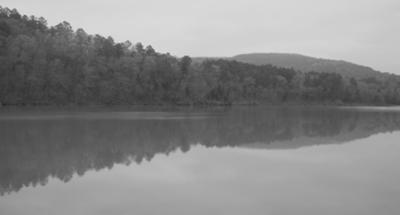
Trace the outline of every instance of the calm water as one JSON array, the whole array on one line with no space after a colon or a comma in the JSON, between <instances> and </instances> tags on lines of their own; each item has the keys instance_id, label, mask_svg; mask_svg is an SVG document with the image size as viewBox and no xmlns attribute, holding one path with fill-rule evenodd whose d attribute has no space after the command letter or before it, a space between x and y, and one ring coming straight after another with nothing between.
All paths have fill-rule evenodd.
<instances>
[{"instance_id":1,"label":"calm water","mask_svg":"<svg viewBox=\"0 0 400 215\"><path fill-rule=\"evenodd\" d=\"M208 214L237 215L294 214L321 215L353 214L372 215L381 214L400 215L400 108L264 108L245 108L196 110L135 111L117 110L56 111L0 111L0 214L59 215L119 215L138 214L142 215L163 214L171 215Z\"/></svg>"}]
</instances>

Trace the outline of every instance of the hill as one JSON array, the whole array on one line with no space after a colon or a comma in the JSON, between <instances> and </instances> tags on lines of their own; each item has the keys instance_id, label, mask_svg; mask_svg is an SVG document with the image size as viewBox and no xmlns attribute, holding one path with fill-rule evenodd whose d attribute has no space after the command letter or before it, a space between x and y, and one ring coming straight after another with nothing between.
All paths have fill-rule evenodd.
<instances>
[{"instance_id":1,"label":"hill","mask_svg":"<svg viewBox=\"0 0 400 215\"><path fill-rule=\"evenodd\" d=\"M368 68L345 62L318 59L296 55L278 54L255 54L241 55L230 58L206 60L199 58L193 61L189 56L178 58L172 55L157 52L151 45L145 47L142 43L116 42L111 36L105 37L97 34L93 35L86 33L84 29L74 30L70 24L65 21L54 26L48 26L45 19L21 14L15 9L4 8L0 6L0 106L17 105L134 105L138 104L213 105L249 104L340 104L391 105L400 104L400 77L381 73Z\"/></svg>"},{"instance_id":2,"label":"hill","mask_svg":"<svg viewBox=\"0 0 400 215\"><path fill-rule=\"evenodd\" d=\"M374 77L378 77L384 74L369 67L356 64L340 60L333 60L310 57L298 54L272 53L252 53L250 54L245 54L237 55L229 59L235 60L241 62L253 64L258 65L263 65L270 64L275 66L287 68L292 68L304 72L316 71L317 72L336 73L348 77L354 77L359 79L363 78Z\"/></svg>"}]
</instances>

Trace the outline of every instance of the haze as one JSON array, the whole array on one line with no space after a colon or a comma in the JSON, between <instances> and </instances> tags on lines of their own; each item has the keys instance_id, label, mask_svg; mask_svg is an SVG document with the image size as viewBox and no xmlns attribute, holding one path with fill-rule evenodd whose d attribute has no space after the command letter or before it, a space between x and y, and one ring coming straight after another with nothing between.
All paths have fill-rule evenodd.
<instances>
[{"instance_id":1,"label":"haze","mask_svg":"<svg viewBox=\"0 0 400 215\"><path fill-rule=\"evenodd\" d=\"M396 0L334 0L237 0L233 1L223 0L218 1L208 0L195 1L183 0L156 1L120 0L109 1L89 0L85 1L79 0L60 1L52 0L31 1L25 0L3 0L0 5L11 8L16 8L23 14L45 17L51 26L65 20L72 24L74 29L81 28L91 34L111 35L116 41L123 41L142 42L146 45L151 44L158 52L169 52L174 55L181 56L185 55L196 56L232 56L237 54L255 52L274 52L297 53L317 57L344 60L368 66L380 71L400 74L400 63L398 59L400 55L400 1Z\"/></svg>"}]
</instances>

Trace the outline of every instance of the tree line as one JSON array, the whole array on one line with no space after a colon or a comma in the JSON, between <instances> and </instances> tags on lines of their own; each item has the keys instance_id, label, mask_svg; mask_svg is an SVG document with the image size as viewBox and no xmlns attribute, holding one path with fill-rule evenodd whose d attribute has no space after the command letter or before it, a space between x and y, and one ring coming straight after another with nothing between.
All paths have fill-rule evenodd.
<instances>
[{"instance_id":1,"label":"tree line","mask_svg":"<svg viewBox=\"0 0 400 215\"><path fill-rule=\"evenodd\" d=\"M363 79L343 77L339 74L318 72L300 72L293 69L281 68L269 65L259 66L227 60L205 60L197 63L188 56L179 58L166 53L158 53L151 45L145 46L141 43L115 42L113 38L88 34L82 29L74 30L68 22L63 22L55 26L48 26L46 20L40 17L22 15L15 9L0 7L0 105L61 105L76 104L80 105L91 104L120 105L147 104L206 104L309 103L348 104L400 104L400 77L393 75L380 78L372 77Z\"/></svg>"}]
</instances>

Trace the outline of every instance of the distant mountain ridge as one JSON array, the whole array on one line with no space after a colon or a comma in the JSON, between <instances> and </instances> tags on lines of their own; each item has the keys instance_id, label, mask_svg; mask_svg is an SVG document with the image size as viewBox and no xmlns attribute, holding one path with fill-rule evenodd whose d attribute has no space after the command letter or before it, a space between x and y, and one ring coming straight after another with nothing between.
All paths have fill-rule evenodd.
<instances>
[{"instance_id":1,"label":"distant mountain ridge","mask_svg":"<svg viewBox=\"0 0 400 215\"><path fill-rule=\"evenodd\" d=\"M109 105L191 105L282 104L354 105L400 105L400 75L379 72L367 67L341 61L320 59L293 54L265 54L259 53L247 54L226 58L200 58L194 59L189 56L179 58L167 53L159 53L150 45L145 47L142 43L116 42L111 36L91 35L80 29L75 30L68 22L64 21L54 26L48 26L45 19L21 14L15 9L0 7L0 106Z\"/></svg>"},{"instance_id":2,"label":"distant mountain ridge","mask_svg":"<svg viewBox=\"0 0 400 215\"><path fill-rule=\"evenodd\" d=\"M372 69L372 68L340 60L334 60L318 58L310 57L298 54L270 53L256 53L252 54L245 54L237 55L231 58L232 59L237 61L242 62L259 65L270 64L280 67L291 68L305 72L314 71L318 72L337 73L341 75L349 77L349 76L358 78L375 77L383 74L382 73Z\"/></svg>"},{"instance_id":3,"label":"distant mountain ridge","mask_svg":"<svg viewBox=\"0 0 400 215\"><path fill-rule=\"evenodd\" d=\"M354 77L360 79L371 77L378 77L387 74L375 70L369 67L356 64L348 62L341 60L336 60L326 59L311 57L299 54L281 53L250 53L248 54L242 54L231 57L222 58L220 59L230 60L257 65L265 65L270 64L279 67L288 68L292 68L299 71L306 72L314 71L317 72L336 73L346 77ZM198 61L202 61L206 59L217 59L213 57L210 58L202 57L197 59Z\"/></svg>"}]
</instances>

